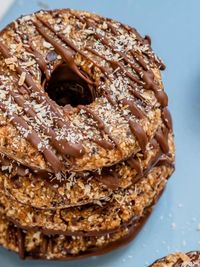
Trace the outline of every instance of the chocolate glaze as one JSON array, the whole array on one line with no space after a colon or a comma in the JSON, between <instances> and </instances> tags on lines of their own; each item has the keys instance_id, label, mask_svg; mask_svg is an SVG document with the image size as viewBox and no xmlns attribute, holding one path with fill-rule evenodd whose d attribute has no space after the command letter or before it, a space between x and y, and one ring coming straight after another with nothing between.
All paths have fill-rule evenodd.
<instances>
[{"instance_id":1,"label":"chocolate glaze","mask_svg":"<svg viewBox=\"0 0 200 267\"><path fill-rule=\"evenodd\" d=\"M104 132L110 139L119 149L120 151L120 148L117 141L114 137L112 137L106 126L100 117L93 111L89 108L85 106L79 105L78 107L81 111L81 109L85 111L89 117L92 117L94 121L96 121L98 125L98 130L99 128L100 132ZM105 145L105 142L99 142L99 144L101 144ZM94 139L96 143L97 141L98 143L97 139Z\"/></svg>"},{"instance_id":2,"label":"chocolate glaze","mask_svg":"<svg viewBox=\"0 0 200 267\"><path fill-rule=\"evenodd\" d=\"M48 68L47 63L41 54L39 53L31 42L29 42L30 49L29 50L35 57L35 59L39 66L42 72L43 73L44 73L47 80L51 79L50 78L50 74Z\"/></svg>"},{"instance_id":3,"label":"chocolate glaze","mask_svg":"<svg viewBox=\"0 0 200 267\"><path fill-rule=\"evenodd\" d=\"M144 152L146 148L147 142L148 144L148 139L146 134L144 130L140 124L131 120L129 120L129 125L131 130L136 137L138 141L139 145L141 148L142 152Z\"/></svg>"},{"instance_id":4,"label":"chocolate glaze","mask_svg":"<svg viewBox=\"0 0 200 267\"><path fill-rule=\"evenodd\" d=\"M126 99L122 100L122 102L123 104L128 106L131 112L135 117L139 119L143 119L145 116L143 112L136 106L132 100L129 100Z\"/></svg>"},{"instance_id":5,"label":"chocolate glaze","mask_svg":"<svg viewBox=\"0 0 200 267\"><path fill-rule=\"evenodd\" d=\"M155 138L159 144L162 150L165 154L169 152L168 137L169 130L166 128L161 128L159 129L158 129L155 135Z\"/></svg>"},{"instance_id":6,"label":"chocolate glaze","mask_svg":"<svg viewBox=\"0 0 200 267\"><path fill-rule=\"evenodd\" d=\"M134 158L131 158L127 160L127 162L132 168L136 170L138 174L142 174L142 171L140 163L138 159Z\"/></svg>"},{"instance_id":7,"label":"chocolate glaze","mask_svg":"<svg viewBox=\"0 0 200 267\"><path fill-rule=\"evenodd\" d=\"M169 130L172 130L173 128L172 118L170 113L167 107L166 107L162 109L162 118L166 126Z\"/></svg>"}]
</instances>

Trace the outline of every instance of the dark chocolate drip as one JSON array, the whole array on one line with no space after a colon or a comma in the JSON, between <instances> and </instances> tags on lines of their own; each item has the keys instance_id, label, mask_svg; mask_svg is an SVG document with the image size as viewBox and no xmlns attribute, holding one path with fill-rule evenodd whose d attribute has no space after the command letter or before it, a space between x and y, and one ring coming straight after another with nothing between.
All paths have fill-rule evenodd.
<instances>
[{"instance_id":1,"label":"dark chocolate drip","mask_svg":"<svg viewBox=\"0 0 200 267\"><path fill-rule=\"evenodd\" d=\"M112 23L107 20L106 23L112 34L113 33L115 35L119 34L118 33L117 30L112 24Z\"/></svg>"},{"instance_id":2,"label":"dark chocolate drip","mask_svg":"<svg viewBox=\"0 0 200 267\"><path fill-rule=\"evenodd\" d=\"M172 118L170 113L167 107L166 107L162 109L162 118L166 126L169 130L172 130L173 128Z\"/></svg>"},{"instance_id":3,"label":"dark chocolate drip","mask_svg":"<svg viewBox=\"0 0 200 267\"><path fill-rule=\"evenodd\" d=\"M18 248L19 252L18 250L19 256L22 260L23 259L25 258L25 234L24 234L22 229L18 228L17 227L17 232L18 244Z\"/></svg>"},{"instance_id":4,"label":"dark chocolate drip","mask_svg":"<svg viewBox=\"0 0 200 267\"><path fill-rule=\"evenodd\" d=\"M93 138L92 141L94 142L105 149L109 149L110 150L114 149L115 145L112 143L104 139L99 139Z\"/></svg>"},{"instance_id":5,"label":"dark chocolate drip","mask_svg":"<svg viewBox=\"0 0 200 267\"><path fill-rule=\"evenodd\" d=\"M107 72L105 68L98 64L93 60L85 53L76 47L72 41L67 38L62 33L56 32L52 26L46 21L41 18L42 17L37 16L37 19L53 33L69 47L84 57L88 60L90 61L105 74L107 78L109 77Z\"/></svg>"},{"instance_id":6,"label":"dark chocolate drip","mask_svg":"<svg viewBox=\"0 0 200 267\"><path fill-rule=\"evenodd\" d=\"M114 61L110 61L108 60L104 57L105 60L111 64L114 69L118 69L124 74L128 77L134 82L140 85L142 85L148 90L153 90L158 101L161 105L163 107L167 106L167 101L168 101L166 93L158 87L154 80L154 75L152 71L148 70L147 65L143 60L142 65L143 69L139 68L129 60L129 59L123 52L119 51L109 44L109 42L107 38L96 32L94 33L94 37L98 40L103 44L111 49L114 53L118 53L123 59L126 63L130 65L139 76L145 83L143 85L143 82L128 71L126 69L121 63ZM75 15L78 19L85 23L89 27L96 29L96 27L95 23L90 21L85 18ZM139 63L141 63L141 60L138 60L138 56L136 60ZM139 41L139 34L137 33L136 35ZM135 58L135 52L132 52L132 54ZM142 42L144 42L143 40L142 38Z\"/></svg>"},{"instance_id":7,"label":"dark chocolate drip","mask_svg":"<svg viewBox=\"0 0 200 267\"><path fill-rule=\"evenodd\" d=\"M7 174L7 171L10 167L10 173L11 171L22 177L28 175L26 174L30 171L25 166L18 164L12 160L1 154L0 155L0 166L2 167L6 167L5 171L6 171Z\"/></svg>"},{"instance_id":8,"label":"dark chocolate drip","mask_svg":"<svg viewBox=\"0 0 200 267\"><path fill-rule=\"evenodd\" d=\"M138 174L142 174L142 169L140 163L138 159L134 158L131 157L131 158L127 160L127 162L130 166L132 168L136 170Z\"/></svg>"},{"instance_id":9,"label":"dark chocolate drip","mask_svg":"<svg viewBox=\"0 0 200 267\"><path fill-rule=\"evenodd\" d=\"M96 174L95 177L98 181L105 185L106 185L106 187L112 190L117 190L115 189L119 188L120 183L117 172L113 170L111 170L107 168L103 169L102 168L102 173L99 175Z\"/></svg>"},{"instance_id":10,"label":"dark chocolate drip","mask_svg":"<svg viewBox=\"0 0 200 267\"><path fill-rule=\"evenodd\" d=\"M114 137L112 137L110 133L102 120L97 114L88 107L80 105L78 107L81 111L81 109L85 111L89 117L92 117L94 121L96 121L98 125L98 130L99 128L100 132L104 132L116 146L121 152L121 149L117 141ZM95 142L97 142L97 139L94 139ZM100 145L100 142L99 143Z\"/></svg>"},{"instance_id":11,"label":"dark chocolate drip","mask_svg":"<svg viewBox=\"0 0 200 267\"><path fill-rule=\"evenodd\" d=\"M150 47L151 45L151 37L149 35L145 35L144 39L144 43L145 41Z\"/></svg>"},{"instance_id":12,"label":"dark chocolate drip","mask_svg":"<svg viewBox=\"0 0 200 267\"><path fill-rule=\"evenodd\" d=\"M75 45L65 37L62 35L58 33L53 29L49 23L38 17L37 17L40 22L47 27L53 32L63 41L70 47L75 51L81 54L86 57L85 53L82 52L78 49L77 49ZM60 45L53 40L48 34L39 28L38 29L39 25L34 23L37 29L44 38L48 41L55 47L62 56L65 56L63 55L67 53L66 52L60 53L59 50ZM103 123L102 120L99 124L99 119L96 115L92 117L98 121L98 123L99 129L102 130L106 131L106 133L113 142L118 146L118 144L111 136L105 128ZM105 147L111 149L113 148L111 144L110 145L107 141L103 141L95 139L94 142L99 144L100 145L105 148ZM90 116L92 111L88 108L85 109L87 109L87 113L90 113ZM104 70L101 66L100 68L106 73L105 68ZM82 106L82 109L84 109L84 106ZM64 48L61 45L62 49ZM70 51L72 51L71 49Z\"/></svg>"},{"instance_id":13,"label":"dark chocolate drip","mask_svg":"<svg viewBox=\"0 0 200 267\"><path fill-rule=\"evenodd\" d=\"M143 119L145 116L143 112L137 107L136 106L133 101L125 99L123 100L123 104L128 105L133 115L140 119ZM115 100L113 100L108 92L104 92L104 94L107 99L112 106L114 106L118 104ZM132 94L141 100L142 99L143 99L141 95L136 91L133 88L132 90ZM107 59L103 56L102 57L106 59L105 60Z\"/></svg>"},{"instance_id":14,"label":"dark chocolate drip","mask_svg":"<svg viewBox=\"0 0 200 267\"><path fill-rule=\"evenodd\" d=\"M134 101L126 99L122 100L122 102L123 104L128 106L131 112L136 118L140 119L144 119L145 116L141 109L140 109L135 105Z\"/></svg>"},{"instance_id":15,"label":"dark chocolate drip","mask_svg":"<svg viewBox=\"0 0 200 267\"><path fill-rule=\"evenodd\" d=\"M71 48L62 46L61 44L54 39L44 30L43 31L42 25L35 21L33 21L33 23L37 30L43 37L44 39L50 43L54 47L56 52L61 55L61 56L71 70L75 73L86 82L89 84L93 84L93 82L88 78L84 75L82 74L78 67L75 63L74 58L75 54L73 50Z\"/></svg>"},{"instance_id":16,"label":"dark chocolate drip","mask_svg":"<svg viewBox=\"0 0 200 267\"><path fill-rule=\"evenodd\" d=\"M139 54L140 53L135 52L137 51L131 50L131 53L134 58L142 68L146 71L148 71L147 65L144 60Z\"/></svg>"},{"instance_id":17,"label":"dark chocolate drip","mask_svg":"<svg viewBox=\"0 0 200 267\"><path fill-rule=\"evenodd\" d=\"M162 129L163 128L158 129L155 135L155 138L159 144L163 152L166 154L169 152L168 137L169 130L165 127Z\"/></svg>"},{"instance_id":18,"label":"dark chocolate drip","mask_svg":"<svg viewBox=\"0 0 200 267\"><path fill-rule=\"evenodd\" d=\"M18 65L19 66L16 66L17 73L21 75L23 72L26 74L25 79L26 85L31 88L27 88L28 91L31 92L30 89L37 93L36 98L38 103L42 103L45 102L51 109L57 119L56 121L59 127L69 126L64 122L63 123L62 115L58 110L55 104L49 99L46 96L37 86L29 73ZM46 131L50 131L54 138L52 142L56 147L60 153L61 153L77 157L83 156L84 150L81 144L73 144L63 140L59 141L56 138L55 134L52 129L48 129L46 128ZM1 42L0 43L0 51L5 58L7 58L11 57L11 56L6 46ZM44 149L42 152L46 154L46 159L51 159L50 155L51 155L55 154L48 149ZM62 167L60 163L59 164L56 169L59 171L58 167ZM58 157L54 164L54 167L56 162L60 162L59 160ZM33 111L29 115L33 116ZM45 127L46 126L42 126L44 130ZM50 164L53 162L49 162Z\"/></svg>"},{"instance_id":19,"label":"dark chocolate drip","mask_svg":"<svg viewBox=\"0 0 200 267\"><path fill-rule=\"evenodd\" d=\"M145 51L143 52L149 59L150 60L160 68L160 70L164 70L166 68L165 65L159 58L155 57L151 48L151 39L150 37L146 35L144 39L141 36L137 31L135 28L129 27L131 26L121 24L124 28L126 30L129 32L133 32L136 36L137 40L140 42L138 43L144 44L144 43L148 44L149 48L149 52L150 50L151 54L150 53Z\"/></svg>"},{"instance_id":20,"label":"dark chocolate drip","mask_svg":"<svg viewBox=\"0 0 200 267\"><path fill-rule=\"evenodd\" d=\"M39 53L31 42L29 42L30 49L29 50L35 57L35 59L38 64L40 69L41 69L42 73L44 73L47 80L51 79L50 78L50 76L47 64L45 60L41 54Z\"/></svg>"},{"instance_id":21,"label":"dark chocolate drip","mask_svg":"<svg viewBox=\"0 0 200 267\"><path fill-rule=\"evenodd\" d=\"M61 170L62 168L62 164L58 158L54 153L54 152L47 148L42 145L42 141L35 131L33 130L30 132L29 126L23 118L16 115L7 113L7 115L10 120L15 127L21 132L22 130L27 131L27 135L26 138L36 149L41 151L43 154L45 158L50 164L52 166L53 170L57 172ZM0 101L0 109L4 112L8 111L7 110L6 106L2 103ZM40 145L42 147L39 149ZM23 132L22 135L24 136Z\"/></svg>"},{"instance_id":22,"label":"dark chocolate drip","mask_svg":"<svg viewBox=\"0 0 200 267\"><path fill-rule=\"evenodd\" d=\"M49 139L51 145L62 155L68 155L75 156L79 156L81 155L76 153L78 152L74 152L74 148L76 148L79 152L81 149L81 147L80 146L75 144L73 145L73 149L71 149L71 147L67 141L63 139L59 141L58 138L58 137L53 129L45 126L41 121L39 124L40 129L48 136L51 137L50 140ZM21 96L16 93L12 92L14 91L9 91L10 95L14 98L15 102L21 107L22 107L27 116L30 117L34 119L40 120L37 115L35 111L27 105L26 105L24 100Z\"/></svg>"},{"instance_id":23,"label":"dark chocolate drip","mask_svg":"<svg viewBox=\"0 0 200 267\"><path fill-rule=\"evenodd\" d=\"M131 120L129 120L129 125L132 132L136 137L136 138L138 141L140 147L143 153L145 152L147 143L148 143L148 139L146 134L144 130L140 124Z\"/></svg>"},{"instance_id":24,"label":"dark chocolate drip","mask_svg":"<svg viewBox=\"0 0 200 267\"><path fill-rule=\"evenodd\" d=\"M144 86L144 88L154 91L156 97L158 101L161 105L163 107L167 106L168 101L166 93L162 90L155 84L153 71L147 69L147 64L143 61L137 57L136 61L142 65L143 69L139 68L129 60L129 59L123 52L116 50L113 46L109 44L109 41L105 37L98 33L95 33L94 36L97 40L101 41L104 45L110 48L114 53L118 53L123 59L126 63L130 65L139 76L145 83L144 85L139 79L138 79L128 71L126 71L126 69L121 63L117 62L107 61L111 63L113 68L120 68L120 69L122 73L127 75L132 81ZM91 27L96 28L94 24L95 23L90 22L86 19L85 18L85 23L89 25ZM136 53L132 51L132 55L135 57ZM140 39L138 36L138 32L136 36ZM104 59L106 59L105 56ZM160 65L160 60L159 63Z\"/></svg>"},{"instance_id":25,"label":"dark chocolate drip","mask_svg":"<svg viewBox=\"0 0 200 267\"><path fill-rule=\"evenodd\" d=\"M156 166L164 166L162 165L168 166L174 168L174 164L170 158L166 157L166 155L165 154L161 155L161 156L156 164Z\"/></svg>"},{"instance_id":26,"label":"dark chocolate drip","mask_svg":"<svg viewBox=\"0 0 200 267\"><path fill-rule=\"evenodd\" d=\"M137 91L134 89L136 88L135 84L131 81L129 82L131 86L129 89L130 93L136 98L141 100L143 105L145 104L144 102L145 100L143 96ZM85 49L89 51L93 54L101 58L107 62L110 63L110 60L109 60L104 56L100 54L96 51L90 48L86 47ZM109 102L114 106L118 104L117 102L113 102L112 98L110 98L109 93L105 91L104 90L104 94ZM107 73L109 73L107 69L105 67L102 69L104 74ZM112 78L109 76L108 75L108 79L112 82ZM112 62L111 65L115 64L115 62Z\"/></svg>"},{"instance_id":27,"label":"dark chocolate drip","mask_svg":"<svg viewBox=\"0 0 200 267\"><path fill-rule=\"evenodd\" d=\"M56 32L50 24L38 16L38 20L55 34L70 47L75 51L79 53L81 52L76 48L76 47L74 44L61 34ZM127 72L123 65L118 62L113 61L109 61L113 68L120 68L123 73L127 73L126 74L132 81L136 82L141 85L144 84L129 72ZM129 106L132 113L134 113L135 116L139 118L144 118L144 114L133 104L129 103L130 104ZM104 38L104 37L97 33L95 33L96 38L101 40L102 43L110 47L115 52L116 52L114 48L109 44L108 40ZM99 119L95 114L95 116L91 116L98 122L99 129L102 130L104 129L104 124L101 120L100 122ZM125 58L127 57L122 53L120 53L121 57L122 55L124 59ZM88 114L92 112L87 108L87 112ZM112 138L109 133L110 140L111 139L112 141ZM50 41L52 39L47 39L47 41ZM127 58L128 64L129 62L130 63ZM105 70L104 68L104 72L106 72ZM89 24L91 24L90 21ZM93 23L92 26L94 26ZM85 108L83 107L82 107L83 109ZM86 23L88 22L87 20ZM105 59L108 61L106 58Z\"/></svg>"}]
</instances>

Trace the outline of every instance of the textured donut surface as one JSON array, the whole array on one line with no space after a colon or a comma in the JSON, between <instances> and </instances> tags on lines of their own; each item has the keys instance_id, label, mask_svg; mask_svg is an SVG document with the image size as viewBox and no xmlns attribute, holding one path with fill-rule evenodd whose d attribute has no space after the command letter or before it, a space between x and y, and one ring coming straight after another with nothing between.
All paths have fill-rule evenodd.
<instances>
[{"instance_id":1,"label":"textured donut surface","mask_svg":"<svg viewBox=\"0 0 200 267\"><path fill-rule=\"evenodd\" d=\"M166 107L168 100L163 88L159 70L164 68L163 63L153 54L148 38L143 38L132 28L115 21L85 12L66 9L53 11L41 11L35 14L20 18L3 30L0 35L0 115L1 119L0 132L0 152L15 160L35 170L43 170L57 173L72 170L76 171L91 170L112 165L140 151L145 151L147 143L161 126L162 117L169 126L169 115ZM52 93L52 86L56 92L55 84L73 83L64 89L65 93L57 100ZM72 99L67 94L73 90L75 90L81 103L71 103ZM60 91L56 94L61 95Z\"/></svg>"}]
</instances>

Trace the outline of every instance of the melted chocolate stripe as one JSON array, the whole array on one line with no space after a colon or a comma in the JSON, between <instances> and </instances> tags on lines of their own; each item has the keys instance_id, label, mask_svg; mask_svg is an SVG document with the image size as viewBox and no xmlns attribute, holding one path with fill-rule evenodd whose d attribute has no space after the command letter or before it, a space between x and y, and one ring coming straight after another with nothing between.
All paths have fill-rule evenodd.
<instances>
[{"instance_id":1,"label":"melted chocolate stripe","mask_svg":"<svg viewBox=\"0 0 200 267\"><path fill-rule=\"evenodd\" d=\"M169 130L172 130L173 128L172 118L170 113L167 107L166 107L162 109L162 118L166 126Z\"/></svg>"},{"instance_id":2,"label":"melted chocolate stripe","mask_svg":"<svg viewBox=\"0 0 200 267\"><path fill-rule=\"evenodd\" d=\"M135 158L131 158L127 160L127 162L132 168L136 170L138 174L142 174L142 170L139 160Z\"/></svg>"},{"instance_id":3,"label":"melted chocolate stripe","mask_svg":"<svg viewBox=\"0 0 200 267\"><path fill-rule=\"evenodd\" d=\"M39 103L43 103L45 100L45 103L49 106L50 106L51 110L58 118L57 124L58 123L60 127L63 127L67 125L66 123L62 122L62 116L55 106L51 100L47 98L45 94L39 89L33 80L31 76L27 71L23 69L18 65L17 67L16 65L16 69L19 74L22 74L24 71L26 74L25 81L28 86L33 90L38 93L37 100ZM54 141L52 142L59 152L65 154L77 157L83 155L84 151L84 150L81 144L73 144L69 142L63 140L59 141L55 139L55 135L53 132L53 130L45 128L47 132L48 131L52 133L54 137ZM0 43L0 51L5 58L7 58L11 57L10 53L5 45L1 42ZM51 156L50 158L51 153L53 155L53 151L52 153L47 152L45 153L49 156L45 159L50 159L52 164ZM58 168L62 166L61 165L60 162L56 169L59 170ZM54 162L59 162L59 159L57 158L58 159ZM47 150L45 149L44 148L43 152ZM31 90L27 88L29 92ZM43 125L43 131L45 127ZM55 163L53 164L55 167Z\"/></svg>"},{"instance_id":4,"label":"melted chocolate stripe","mask_svg":"<svg viewBox=\"0 0 200 267\"><path fill-rule=\"evenodd\" d=\"M107 72L105 68L98 64L82 51L75 46L74 43L67 38L62 33L56 32L52 26L46 21L41 18L42 17L37 16L37 19L53 33L69 47L84 57L88 60L90 61L105 74L107 78L109 77Z\"/></svg>"},{"instance_id":5,"label":"melted chocolate stripe","mask_svg":"<svg viewBox=\"0 0 200 267\"><path fill-rule=\"evenodd\" d=\"M74 73L75 73L86 82L89 84L93 84L93 82L81 73L81 72L77 66L74 61L74 55L75 57L74 51L70 48L64 47L60 44L54 39L45 31L44 31L41 26L43 25L35 21L33 21L33 23L37 30L43 37L46 41L47 41L54 47L56 52L61 55L61 56L63 59Z\"/></svg>"},{"instance_id":6,"label":"melted chocolate stripe","mask_svg":"<svg viewBox=\"0 0 200 267\"><path fill-rule=\"evenodd\" d=\"M123 105L127 105L129 108L132 114L139 119L144 119L145 117L145 116L141 109L140 109L135 105L134 101L125 99L123 100L122 101Z\"/></svg>"},{"instance_id":7,"label":"melted chocolate stripe","mask_svg":"<svg viewBox=\"0 0 200 267\"><path fill-rule=\"evenodd\" d=\"M23 110L26 114L27 116L32 118L35 119L37 118L37 121L40 121L40 123L38 125L41 130L48 136L52 138L49 141L50 143L60 154L65 155L66 155L66 151L70 154L74 156L79 156L79 153L78 155L74 153L74 150L71 150L71 148L66 140L58 140L58 137L52 128L47 127L43 124L42 123L37 115L37 113L31 108L27 105L26 106L24 99L19 94L12 92L14 91L9 91L10 95L14 98L15 102L21 107L23 108ZM75 146L77 149L77 150L81 151L81 147L78 145L74 144L74 148Z\"/></svg>"},{"instance_id":8,"label":"melted chocolate stripe","mask_svg":"<svg viewBox=\"0 0 200 267\"><path fill-rule=\"evenodd\" d=\"M37 19L47 27L53 32L63 41L69 46L77 52L80 52L75 46L73 43L68 40L61 34L55 32L55 31L48 22L44 21L43 19L38 16ZM139 80L130 73L126 71L126 69L118 62L109 61L113 68L117 67L121 67L120 68L124 74L124 71L128 77L134 81L140 84L142 84ZM144 114L138 108L132 104L129 103L130 109L132 113L134 113L135 116L140 118L144 118ZM105 38L104 41L105 45L106 45L113 49L113 47L109 45L108 41ZM100 130L104 128L103 126L102 128L103 123L101 120L101 123L99 125ZM103 37L96 33L99 37L100 38L101 36L101 42ZM95 117L99 123L99 118L96 118L96 115ZM109 133L109 136L111 140L112 140L112 138ZM88 114L90 110L87 110L87 112ZM115 139L114 142L116 143ZM47 39L48 41L50 40L48 39ZM114 52L116 52L115 50ZM108 132L106 133L108 134ZM87 24L87 21L86 22ZM124 54L123 55L124 57Z\"/></svg>"},{"instance_id":9,"label":"melted chocolate stripe","mask_svg":"<svg viewBox=\"0 0 200 267\"><path fill-rule=\"evenodd\" d=\"M31 42L29 42L29 46L30 46L29 52L31 52L35 57L36 62L38 63L39 67L41 70L45 75L47 80L51 79L50 78L50 76L47 64L45 60L41 54L39 53Z\"/></svg>"},{"instance_id":10,"label":"melted chocolate stripe","mask_svg":"<svg viewBox=\"0 0 200 267\"><path fill-rule=\"evenodd\" d=\"M149 36L145 36L145 38L141 38L143 37L138 33L136 29L127 25L121 24L126 31L134 33L136 36L136 37L140 44L144 44L146 40L146 42L147 42L149 46L149 50L151 53L150 55L149 53L144 51L143 53L155 64L162 70L164 70L166 68L164 64L159 58L155 57L153 52L151 48L151 38Z\"/></svg>"},{"instance_id":11,"label":"melted chocolate stripe","mask_svg":"<svg viewBox=\"0 0 200 267\"><path fill-rule=\"evenodd\" d=\"M85 111L86 112L88 116L92 117L94 121L96 121L98 125L98 129L101 131L99 132L103 131L110 139L116 146L121 152L121 149L117 141L114 137L112 137L110 133L104 123L101 119L97 114L87 107L85 106L79 105L78 107L81 111L81 109ZM99 142L96 139L94 140L97 142ZM99 143L100 145L100 142Z\"/></svg>"},{"instance_id":12,"label":"melted chocolate stripe","mask_svg":"<svg viewBox=\"0 0 200 267\"><path fill-rule=\"evenodd\" d=\"M138 141L140 147L143 153L145 152L147 143L148 143L148 139L146 134L144 130L140 124L131 120L129 120L129 125L131 130L136 137Z\"/></svg>"},{"instance_id":13,"label":"melted chocolate stripe","mask_svg":"<svg viewBox=\"0 0 200 267\"><path fill-rule=\"evenodd\" d=\"M143 96L138 92L135 89L135 84L131 82L130 81L131 88L129 88L129 90L134 97L139 99L141 100L143 104L145 104L144 102L145 100ZM101 58L107 62L109 63L111 61L109 60L104 56L100 54L94 50L88 47L85 48L85 49L97 56ZM112 106L117 105L116 101L115 103L113 103L115 102L111 103ZM107 71L106 67L105 69L104 67L104 73L103 71L104 75ZM109 92L106 92L104 93L108 95L104 95L107 97L108 97ZM108 76L110 81L112 82L112 79ZM110 102L111 100L112 99L107 100Z\"/></svg>"},{"instance_id":14,"label":"melted chocolate stripe","mask_svg":"<svg viewBox=\"0 0 200 267\"><path fill-rule=\"evenodd\" d=\"M166 128L161 129L163 128L158 129L155 135L155 138L159 144L163 152L166 154L169 152L168 137L169 130L165 127Z\"/></svg>"},{"instance_id":15,"label":"melted chocolate stripe","mask_svg":"<svg viewBox=\"0 0 200 267\"><path fill-rule=\"evenodd\" d=\"M60 161L54 153L54 152L47 148L46 148L42 145L42 141L35 131L33 130L32 129L30 134L29 130L30 132L30 129L27 123L23 118L16 115L7 113L7 116L15 127L21 132L22 136L24 136L23 130L27 131L26 139L38 150L40 150L43 154L45 158L50 164L54 170L54 171L58 172L62 167L62 163ZM0 108L3 112L7 112L7 108L4 104L0 102ZM40 145L42 147L39 149Z\"/></svg>"},{"instance_id":16,"label":"melted chocolate stripe","mask_svg":"<svg viewBox=\"0 0 200 267\"><path fill-rule=\"evenodd\" d=\"M145 71L139 68L133 64L123 52L119 51L116 49L111 45L109 43L108 39L100 34L95 32L93 36L103 44L111 49L114 53L118 53L123 59L126 63L130 65L138 75L142 78L145 83L146 84L144 84L138 79L123 67L123 65L118 62L114 61L110 61L110 62L114 68L120 68L121 72L125 74L134 82L135 82L140 85L140 84L143 85L146 89L154 91L155 95L157 99L161 105L163 107L167 106L167 96L165 92L159 88L158 87L155 83L153 78L154 76L152 71ZM96 25L92 22L87 20L87 19L82 17L81 20L85 22L87 26L96 29ZM80 16L75 15L75 17L77 17L80 21ZM132 53L134 57L135 55L136 54ZM147 66L146 64L146 68L147 70Z\"/></svg>"},{"instance_id":17,"label":"melted chocolate stripe","mask_svg":"<svg viewBox=\"0 0 200 267\"><path fill-rule=\"evenodd\" d=\"M86 58L91 61L91 60L86 54L81 51L70 41L67 38L61 34L56 32L50 24L38 16L37 19L50 30L56 35L66 44L74 50L74 51L79 53ZM103 140L93 139L93 141L102 147L106 149L112 149L114 148L112 144L105 140ZM103 124L102 120L100 124L98 122L99 128L100 130L104 130L105 132L109 137L115 144L118 148L120 148L117 141L113 139L113 138L110 134L105 128L104 126L102 127L101 127ZM107 73L106 69L100 66L95 63L104 73L105 74L107 75ZM99 119L96 114L95 116L91 116L94 118L99 122ZM87 108L87 112L88 114L92 112ZM83 109L84 109L83 105L82 108ZM93 61L92 61L93 63L95 62Z\"/></svg>"}]
</instances>

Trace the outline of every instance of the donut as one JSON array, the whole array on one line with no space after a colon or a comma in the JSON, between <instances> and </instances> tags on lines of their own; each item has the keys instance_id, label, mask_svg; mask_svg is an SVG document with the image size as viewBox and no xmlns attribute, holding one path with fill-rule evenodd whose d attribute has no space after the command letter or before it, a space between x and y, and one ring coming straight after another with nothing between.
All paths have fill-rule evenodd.
<instances>
[{"instance_id":1,"label":"donut","mask_svg":"<svg viewBox=\"0 0 200 267\"><path fill-rule=\"evenodd\" d=\"M19 228L9 221L2 215L0 218L0 244L6 248L19 254L21 259L27 259L68 260L81 259L86 257L93 256L97 256L106 253L125 245L131 241L138 232L150 214L146 213L144 218L142 218L133 223L133 224L123 228L113 233L102 236L91 237L79 236L71 236L55 235L52 237L43 234L39 231L29 231L23 230Z\"/></svg>"},{"instance_id":2,"label":"donut","mask_svg":"<svg viewBox=\"0 0 200 267\"><path fill-rule=\"evenodd\" d=\"M142 38L134 29L115 21L106 19L86 12L68 10L42 11L32 15L20 18L3 30L0 35L0 52L1 56L0 73L1 82L0 91L1 96L0 111L2 125L0 129L0 151L9 157L32 169L47 171L55 173L68 170L75 171L91 170L112 165L134 154L140 150L145 150L148 140L152 138L162 122L162 108L166 107L168 100L163 88L159 70L163 68L161 61L153 54L147 40ZM56 83L57 89L52 90ZM63 88L64 83L67 88Z\"/></svg>"},{"instance_id":3,"label":"donut","mask_svg":"<svg viewBox=\"0 0 200 267\"><path fill-rule=\"evenodd\" d=\"M170 266L177 267L184 267L188 266L192 267L196 267L200 266L200 252L198 251L194 251L186 253L181 252L172 254L167 256L163 258L158 260L149 267L172 267Z\"/></svg>"},{"instance_id":4,"label":"donut","mask_svg":"<svg viewBox=\"0 0 200 267\"><path fill-rule=\"evenodd\" d=\"M90 204L98 201L102 201L113 197L113 193L128 188L133 184L140 180L145 175L154 167L164 165L169 166L173 171L174 151L173 137L170 134L168 138L169 148L170 155L163 154L159 145L154 139L152 139L147 150L145 159L142 159L139 154L111 167L106 167L93 172L69 173L65 179L60 181L53 176L51 179L47 176L42 179L40 175L29 172L29 169L23 168L23 166L14 164L14 162L11 164L5 156L1 158L1 163L0 163L4 170L0 176L0 188L3 188L8 196L23 204L30 205L36 208L45 209L57 209L64 208L86 204ZM6 169L11 169L9 174Z\"/></svg>"},{"instance_id":5,"label":"donut","mask_svg":"<svg viewBox=\"0 0 200 267\"><path fill-rule=\"evenodd\" d=\"M152 51L150 36L143 37L133 28L117 21L84 11L67 9L39 11L30 15L22 16L3 29L0 34L0 244L7 249L17 252L21 258L68 260L103 254L130 242L142 227L146 221L165 188L168 180L174 171L175 151L173 128L171 115L168 109L168 98L164 90L160 71L165 69L165 65Z\"/></svg>"},{"instance_id":6,"label":"donut","mask_svg":"<svg viewBox=\"0 0 200 267\"><path fill-rule=\"evenodd\" d=\"M65 209L47 210L36 209L31 206L29 206L14 202L2 194L0 198L0 204L4 207L6 216L12 220L21 227L27 228L37 228L42 229L47 232L67 234L85 232L86 234L97 233L112 231L142 215L145 208L152 205L163 190L166 184L168 178L171 173L171 167L156 167L141 181L125 190L116 192L111 198L109 202L98 204L79 206Z\"/></svg>"}]
</instances>

